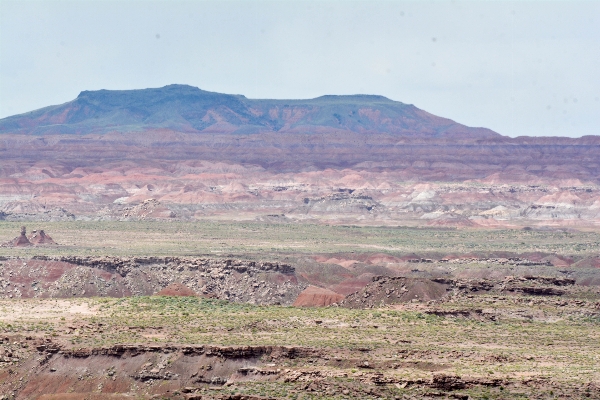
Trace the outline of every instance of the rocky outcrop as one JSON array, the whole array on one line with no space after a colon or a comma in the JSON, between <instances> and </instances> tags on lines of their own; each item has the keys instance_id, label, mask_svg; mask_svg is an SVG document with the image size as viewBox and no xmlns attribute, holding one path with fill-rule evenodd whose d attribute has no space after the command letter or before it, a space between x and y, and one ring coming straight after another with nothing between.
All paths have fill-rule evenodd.
<instances>
[{"instance_id":1,"label":"rocky outcrop","mask_svg":"<svg viewBox=\"0 0 600 400\"><path fill-rule=\"evenodd\" d=\"M54 257L38 256L31 259L11 258L1 262L0 283L0 298L61 297L118 297L136 295L152 295L158 293L162 295L192 294L236 302L259 304L278 304L291 305L301 291L307 287L307 283L297 278L294 267L288 264L274 262L231 259L180 257L147 257L131 258L109 257Z\"/></svg>"},{"instance_id":2,"label":"rocky outcrop","mask_svg":"<svg viewBox=\"0 0 600 400\"><path fill-rule=\"evenodd\" d=\"M470 297L489 294L496 295L533 296L568 296L572 297L583 296L592 299L600 299L600 293L597 289L593 289L575 284L575 280L570 278L554 277L523 276L519 277L508 276L502 279L494 279L416 278L375 276L373 281L361 290L348 296L339 305L343 307L354 308L374 308L392 304L415 303L443 302L457 296ZM469 316L481 317L483 311L479 309L462 310L448 309L442 310L431 310L427 312L434 315Z\"/></svg>"},{"instance_id":3,"label":"rocky outcrop","mask_svg":"<svg viewBox=\"0 0 600 400\"><path fill-rule=\"evenodd\" d=\"M518 277L508 276L501 280L487 279L463 279L441 278L432 278L434 282L445 284L452 288L464 293L504 292L507 293L518 293L536 295L555 295L560 296L568 291L567 287L575 285L576 280L571 278L535 276L526 275Z\"/></svg>"},{"instance_id":4,"label":"rocky outcrop","mask_svg":"<svg viewBox=\"0 0 600 400\"><path fill-rule=\"evenodd\" d=\"M22 228L21 226L21 231L20 236L19 236L8 242L3 244L2 246L5 247L25 247L34 245L29 241L29 240L26 235L26 228L24 225Z\"/></svg>"},{"instance_id":5,"label":"rocky outcrop","mask_svg":"<svg viewBox=\"0 0 600 400\"><path fill-rule=\"evenodd\" d=\"M344 299L344 295L332 291L327 289L317 287L311 285L301 292L293 303L293 306L298 307L325 307L333 304L338 303Z\"/></svg>"},{"instance_id":6,"label":"rocky outcrop","mask_svg":"<svg viewBox=\"0 0 600 400\"><path fill-rule=\"evenodd\" d=\"M348 296L345 300L340 303L341 306L351 308L372 308L392 304L412 302L418 302L434 300L438 300L445 296L450 287L447 283L436 282L429 279L421 278L391 277L376 276L371 283L361 290Z\"/></svg>"},{"instance_id":7,"label":"rocky outcrop","mask_svg":"<svg viewBox=\"0 0 600 400\"><path fill-rule=\"evenodd\" d=\"M26 228L24 225L21 229L21 235L8 242L1 245L1 247L22 247L33 246L54 245L56 244L53 239L42 230L38 232L37 230L33 230L31 235L28 239L26 232Z\"/></svg>"},{"instance_id":8,"label":"rocky outcrop","mask_svg":"<svg viewBox=\"0 0 600 400\"><path fill-rule=\"evenodd\" d=\"M198 356L202 355L219 359L258 359L265 356L269 359L287 359L313 357L320 354L319 350L308 347L294 346L230 346L200 345L196 346L186 345L166 345L162 344L152 345L141 345L131 344L106 347L80 349L62 348L59 344L52 342L43 342L36 345L36 350L41 353L55 354L60 352L64 357L85 358L93 356L134 357L141 354L156 353L170 354L175 353L180 353L186 356Z\"/></svg>"},{"instance_id":9,"label":"rocky outcrop","mask_svg":"<svg viewBox=\"0 0 600 400\"><path fill-rule=\"evenodd\" d=\"M42 230L38 231L34 230L31 235L29 239L30 242L35 245L54 245L56 244L54 240Z\"/></svg>"},{"instance_id":10,"label":"rocky outcrop","mask_svg":"<svg viewBox=\"0 0 600 400\"><path fill-rule=\"evenodd\" d=\"M177 217L175 213L155 199L146 199L141 204L131 207L124 207L122 218L125 220L143 220L168 219Z\"/></svg>"},{"instance_id":11,"label":"rocky outcrop","mask_svg":"<svg viewBox=\"0 0 600 400\"><path fill-rule=\"evenodd\" d=\"M15 247L29 246L33 244L28 240L28 239L26 235L26 227L22 226L20 235L12 241L12 245Z\"/></svg>"},{"instance_id":12,"label":"rocky outcrop","mask_svg":"<svg viewBox=\"0 0 600 400\"><path fill-rule=\"evenodd\" d=\"M307 347L290 346L190 346L157 344L153 345L138 345L132 344L93 348L70 348L48 340L32 344L38 352L30 355L26 368L36 372L23 378L11 371L0 384L0 388L6 391L14 379L19 384L16 390L20 396L11 398L84 399L113 399L130 398L133 392L140 398L204 399L267 400L265 397L235 394L227 395L220 392L224 386L246 381L270 381L281 378L285 371L266 362L285 362L293 359L318 358L323 351ZM98 394L98 387L104 389ZM22 360L26 355L19 355ZM211 388L214 392L206 393ZM94 397L95 393L103 396Z\"/></svg>"},{"instance_id":13,"label":"rocky outcrop","mask_svg":"<svg viewBox=\"0 0 600 400\"><path fill-rule=\"evenodd\" d=\"M467 388L477 386L497 387L507 383L508 382L500 378L493 379L477 378L466 379L456 375L438 374L434 374L430 386L437 389L441 389L448 392ZM469 397L465 395L465 399Z\"/></svg>"}]
</instances>

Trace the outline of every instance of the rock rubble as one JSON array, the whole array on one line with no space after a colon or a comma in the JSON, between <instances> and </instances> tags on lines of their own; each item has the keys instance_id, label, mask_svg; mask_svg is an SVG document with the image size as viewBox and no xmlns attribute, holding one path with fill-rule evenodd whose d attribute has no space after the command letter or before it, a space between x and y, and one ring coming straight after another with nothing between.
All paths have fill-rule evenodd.
<instances>
[{"instance_id":1,"label":"rock rubble","mask_svg":"<svg viewBox=\"0 0 600 400\"><path fill-rule=\"evenodd\" d=\"M28 260L13 258L0 262L0 297L10 298L29 297L68 297L153 295L172 285L179 285L198 295L231 301L255 304L278 304L291 305L308 284L296 276L295 269L291 265L274 262L232 259L169 257L142 257L138 258L100 257L80 257L74 256L56 257L38 256Z\"/></svg>"}]
</instances>

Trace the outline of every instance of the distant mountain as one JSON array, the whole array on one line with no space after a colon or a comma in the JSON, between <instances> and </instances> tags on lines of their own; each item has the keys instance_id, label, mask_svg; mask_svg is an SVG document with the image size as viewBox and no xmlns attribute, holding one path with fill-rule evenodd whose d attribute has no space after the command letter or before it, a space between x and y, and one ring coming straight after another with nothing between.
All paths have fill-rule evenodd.
<instances>
[{"instance_id":1,"label":"distant mountain","mask_svg":"<svg viewBox=\"0 0 600 400\"><path fill-rule=\"evenodd\" d=\"M170 85L162 88L118 91L112 90L84 91L74 100L61 105L51 106L0 120L0 133L39 135L107 133L112 132L139 132L161 129L186 133L250 134L275 132L284 133L322 133L343 132L388 134L411 137L436 138L463 138L486 139L500 138L500 135L488 129L467 127L450 120L432 115L411 105L391 100L383 96L367 95L336 96L329 95L307 100L261 100L249 99L241 95L232 95L210 92L186 85Z\"/></svg>"},{"instance_id":2,"label":"distant mountain","mask_svg":"<svg viewBox=\"0 0 600 400\"><path fill-rule=\"evenodd\" d=\"M223 162L246 166L258 166L270 171L292 173L332 169L349 169L379 171L402 171L399 179L454 182L475 179L488 179L498 182L575 179L584 182L600 182L600 135L576 138L540 137L505 137L485 128L472 128L430 114L411 105L372 95L324 96L308 100L252 100L242 96L210 92L186 85L170 85L162 88L120 91L84 91L73 101L0 120L0 178L12 185L30 165L62 165L64 172L47 174L44 166L37 178L67 176L67 172L89 167L110 170L113 163L130 162L134 165L155 166L163 162L168 165L191 161Z\"/></svg>"},{"instance_id":3,"label":"distant mountain","mask_svg":"<svg viewBox=\"0 0 600 400\"><path fill-rule=\"evenodd\" d=\"M600 227L600 135L577 138L539 137L510 138L482 128L472 128L430 114L414 106L373 95L325 96L308 100L251 100L243 96L215 93L188 86L172 85L157 89L83 92L73 101L0 120L0 220L28 220L172 218L193 219L211 218L254 219L277 223L304 221L351 224L420 225L475 227L516 226L511 224Z\"/></svg>"}]
</instances>

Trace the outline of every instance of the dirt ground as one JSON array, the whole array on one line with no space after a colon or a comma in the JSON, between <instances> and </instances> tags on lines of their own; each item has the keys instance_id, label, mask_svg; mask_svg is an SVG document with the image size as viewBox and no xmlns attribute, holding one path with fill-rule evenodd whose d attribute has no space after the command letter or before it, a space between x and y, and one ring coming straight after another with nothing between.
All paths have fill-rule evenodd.
<instances>
[{"instance_id":1,"label":"dirt ground","mask_svg":"<svg viewBox=\"0 0 600 400\"><path fill-rule=\"evenodd\" d=\"M90 308L90 304L85 301L78 302L73 300L61 299L32 299L19 302L5 302L0 307L0 321L4 324L12 322L30 320L47 320L58 317L68 319L78 318L82 316L89 316L97 314L97 309Z\"/></svg>"}]
</instances>

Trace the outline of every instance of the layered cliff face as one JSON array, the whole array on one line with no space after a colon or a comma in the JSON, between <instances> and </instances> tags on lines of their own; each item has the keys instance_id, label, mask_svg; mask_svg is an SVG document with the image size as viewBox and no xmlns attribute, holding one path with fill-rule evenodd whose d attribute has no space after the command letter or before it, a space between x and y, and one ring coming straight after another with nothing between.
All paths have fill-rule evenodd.
<instances>
[{"instance_id":1,"label":"layered cliff face","mask_svg":"<svg viewBox=\"0 0 600 400\"><path fill-rule=\"evenodd\" d=\"M430 114L415 107L378 96L325 96L310 100L250 100L243 96L214 93L183 85L172 85L159 89L83 92L71 102L0 120L0 219L36 219L55 220L81 218L115 219L212 218L258 219L268 222L317 221L386 224L408 223L441 226L481 226L537 224L597 226L600 216L600 137L566 138L508 138L483 128L470 128Z\"/></svg>"},{"instance_id":2,"label":"layered cliff face","mask_svg":"<svg viewBox=\"0 0 600 400\"><path fill-rule=\"evenodd\" d=\"M540 176L528 171L511 174L494 173L481 179L423 181L418 172L433 174L435 170L423 168L390 169L370 168L330 168L319 170L276 172L274 168L212 161L170 160L105 162L91 166L69 167L66 162L4 163L0 184L0 220L41 220L52 221L77 219L128 220L150 219L185 220L212 218L243 220L258 220L270 223L310 222L315 223L353 223L383 225L420 225L450 227L518 227L542 225L563 226L597 226L600 222L600 187L591 179L554 178L551 170Z\"/></svg>"}]
</instances>

